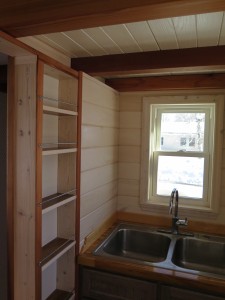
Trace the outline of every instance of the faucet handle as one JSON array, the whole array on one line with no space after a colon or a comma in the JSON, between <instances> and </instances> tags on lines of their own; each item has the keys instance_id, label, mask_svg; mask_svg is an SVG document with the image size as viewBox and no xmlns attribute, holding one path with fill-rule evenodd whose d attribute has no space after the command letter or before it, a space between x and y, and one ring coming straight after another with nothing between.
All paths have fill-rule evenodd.
<instances>
[{"instance_id":1,"label":"faucet handle","mask_svg":"<svg viewBox=\"0 0 225 300\"><path fill-rule=\"evenodd\" d=\"M176 225L183 226L187 226L188 225L188 221L186 217L185 219L179 219L176 221Z\"/></svg>"},{"instance_id":2,"label":"faucet handle","mask_svg":"<svg viewBox=\"0 0 225 300\"><path fill-rule=\"evenodd\" d=\"M172 215L173 205L173 199L171 196L169 206L169 214Z\"/></svg>"}]
</instances>

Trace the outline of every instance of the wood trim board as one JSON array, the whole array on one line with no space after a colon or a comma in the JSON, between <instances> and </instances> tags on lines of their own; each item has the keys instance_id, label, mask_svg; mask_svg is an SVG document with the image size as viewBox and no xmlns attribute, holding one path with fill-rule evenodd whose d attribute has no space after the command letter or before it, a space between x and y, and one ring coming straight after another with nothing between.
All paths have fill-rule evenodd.
<instances>
[{"instance_id":1,"label":"wood trim board","mask_svg":"<svg viewBox=\"0 0 225 300\"><path fill-rule=\"evenodd\" d=\"M149 91L159 91L180 90L184 90L209 89L225 89L225 74L220 74L206 74L178 75L156 76L143 77L123 78L114 78L106 80L106 84L120 92L126 92Z\"/></svg>"},{"instance_id":2,"label":"wood trim board","mask_svg":"<svg viewBox=\"0 0 225 300\"><path fill-rule=\"evenodd\" d=\"M121 0L115 3L115 0L108 0L106 6L104 0L97 0L93 1L89 0L77 1L69 0L63 1L57 0L53 2L49 0L44 1L40 0L29 2L22 0L18 2L10 0L9 2L1 4L1 13L0 28L16 37L29 36L53 32L59 32L78 29L133 22L189 15L221 11L225 10L225 5L224 1L218 0L164 0L160 1L152 0Z\"/></svg>"}]
</instances>

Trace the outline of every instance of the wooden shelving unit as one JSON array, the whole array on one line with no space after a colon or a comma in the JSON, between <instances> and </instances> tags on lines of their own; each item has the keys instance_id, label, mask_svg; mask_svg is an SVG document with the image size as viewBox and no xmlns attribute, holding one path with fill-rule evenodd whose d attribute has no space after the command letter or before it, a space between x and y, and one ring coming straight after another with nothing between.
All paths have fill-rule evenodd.
<instances>
[{"instance_id":1,"label":"wooden shelving unit","mask_svg":"<svg viewBox=\"0 0 225 300\"><path fill-rule=\"evenodd\" d=\"M49 66L39 61L38 66L38 80L37 115L37 171L36 230L36 298L41 300L52 299L74 299L76 287L76 277L77 267L75 264L75 258L79 251L79 225L80 161L80 116L78 112L80 108L79 91L79 77L75 71L69 69L66 71Z\"/></svg>"}]
</instances>

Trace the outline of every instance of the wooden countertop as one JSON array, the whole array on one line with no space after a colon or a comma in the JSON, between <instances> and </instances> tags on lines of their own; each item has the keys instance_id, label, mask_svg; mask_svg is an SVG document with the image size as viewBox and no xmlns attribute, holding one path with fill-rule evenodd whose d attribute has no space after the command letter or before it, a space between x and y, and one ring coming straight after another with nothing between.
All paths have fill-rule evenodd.
<instances>
[{"instance_id":1,"label":"wooden countertop","mask_svg":"<svg viewBox=\"0 0 225 300\"><path fill-rule=\"evenodd\" d=\"M78 259L78 263L83 266L95 268L101 270L128 276L134 277L151 281L158 282L184 288L205 292L205 293L210 292L225 295L225 279L219 279L193 274L172 270L146 265L140 263L115 260L100 256L96 256L92 254L93 250L102 242L115 227L119 223L115 223L107 228L105 232L92 243L84 252L79 255Z\"/></svg>"}]
</instances>

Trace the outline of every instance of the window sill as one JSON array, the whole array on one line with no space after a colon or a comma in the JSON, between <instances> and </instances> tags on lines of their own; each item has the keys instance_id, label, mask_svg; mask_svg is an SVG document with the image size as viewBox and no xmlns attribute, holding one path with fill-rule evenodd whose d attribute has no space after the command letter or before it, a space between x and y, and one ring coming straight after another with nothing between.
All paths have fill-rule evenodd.
<instances>
[{"instance_id":1,"label":"window sill","mask_svg":"<svg viewBox=\"0 0 225 300\"><path fill-rule=\"evenodd\" d=\"M201 207L192 208L190 207L185 207L179 206L179 210L178 213L179 217L184 217L197 219L208 219L213 220L217 219L218 215L218 211L209 208ZM142 210L150 212L153 214L168 216L169 214L169 210L168 205L161 204L145 203L141 203L140 205Z\"/></svg>"}]
</instances>

